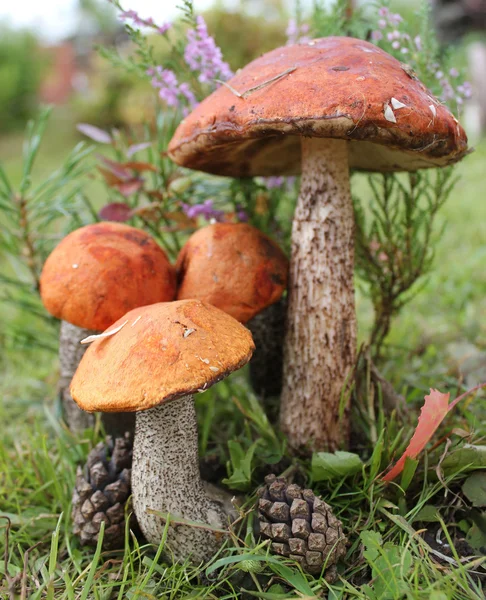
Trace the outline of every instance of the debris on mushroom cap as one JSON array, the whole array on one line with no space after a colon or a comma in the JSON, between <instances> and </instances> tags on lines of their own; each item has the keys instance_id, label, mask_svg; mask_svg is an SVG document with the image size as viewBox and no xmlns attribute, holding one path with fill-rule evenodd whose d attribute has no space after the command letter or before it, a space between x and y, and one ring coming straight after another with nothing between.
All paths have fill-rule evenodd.
<instances>
[{"instance_id":1,"label":"debris on mushroom cap","mask_svg":"<svg viewBox=\"0 0 486 600\"><path fill-rule=\"evenodd\" d=\"M279 300L287 285L288 259L276 243L256 228L244 223L217 223L200 229L191 236L179 254L176 266L179 284L177 299L197 298L214 305L244 324L263 309Z\"/></svg>"},{"instance_id":2,"label":"debris on mushroom cap","mask_svg":"<svg viewBox=\"0 0 486 600\"><path fill-rule=\"evenodd\" d=\"M251 333L228 314L199 300L183 300L140 307L129 312L113 325L114 330L125 321L129 323L112 336L96 340L89 346L71 382L71 394L79 406L85 411L122 412L138 411L151 408L159 404L209 387L248 362L254 349ZM192 328L192 335L183 335ZM136 328L129 326L137 320Z\"/></svg>"},{"instance_id":3,"label":"debris on mushroom cap","mask_svg":"<svg viewBox=\"0 0 486 600\"><path fill-rule=\"evenodd\" d=\"M301 162L300 137L328 137L349 140L350 167L373 171L398 171L448 165L459 160L467 153L467 137L462 127L457 129L452 115L445 106L437 104L437 117L431 127L429 90L405 70L403 64L379 48L365 41L344 37L331 37L315 40L313 45L299 44L276 49L253 61L196 107L194 111L182 121L169 145L169 156L180 165L217 174L235 176L299 174ZM409 108L394 115L398 103ZM391 103L390 111L385 111L383 105ZM285 76L277 77L291 68Z\"/></svg>"},{"instance_id":4,"label":"debris on mushroom cap","mask_svg":"<svg viewBox=\"0 0 486 600\"><path fill-rule=\"evenodd\" d=\"M150 236L142 230L119 223L105 222L86 226L76 230L63 239L47 259L42 272L40 283L40 291L43 303L47 310L56 317L79 327L95 330L104 330L132 308L152 303L172 300L175 296L176 286L175 271L164 252Z\"/></svg>"}]
</instances>

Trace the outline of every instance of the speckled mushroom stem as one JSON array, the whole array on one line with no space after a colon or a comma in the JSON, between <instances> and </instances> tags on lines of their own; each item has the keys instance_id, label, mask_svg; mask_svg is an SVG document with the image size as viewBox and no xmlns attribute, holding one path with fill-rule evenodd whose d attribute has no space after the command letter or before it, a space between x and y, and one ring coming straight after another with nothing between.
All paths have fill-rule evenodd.
<instances>
[{"instance_id":1,"label":"speckled mushroom stem","mask_svg":"<svg viewBox=\"0 0 486 600\"><path fill-rule=\"evenodd\" d=\"M348 407L339 418L342 392L356 356L356 325L353 278L354 256L354 217L350 190L347 142L342 140L304 137L302 141L302 170L301 189L293 221L286 338L284 350L284 378L281 402L281 426L293 448L299 451L320 450L334 450L347 444L349 428Z\"/></svg>"},{"instance_id":2,"label":"speckled mushroom stem","mask_svg":"<svg viewBox=\"0 0 486 600\"><path fill-rule=\"evenodd\" d=\"M78 435L86 429L94 426L95 415L79 408L73 399L69 391L70 382L88 346L80 343L83 339L98 332L76 326L65 321L61 321L59 350L60 370L59 392L61 399L63 416L70 430ZM133 413L102 413L102 422L106 433L114 437L121 437L127 432L133 435L135 419Z\"/></svg>"},{"instance_id":3,"label":"speckled mushroom stem","mask_svg":"<svg viewBox=\"0 0 486 600\"><path fill-rule=\"evenodd\" d=\"M80 433L85 429L93 426L94 422L94 415L81 410L74 401L69 391L69 386L75 371L88 346L80 344L81 340L96 332L83 328L78 327L65 321L61 321L59 354L60 366L60 372L59 391L61 398L63 414L65 420L70 430L76 433Z\"/></svg>"},{"instance_id":4,"label":"speckled mushroom stem","mask_svg":"<svg viewBox=\"0 0 486 600\"><path fill-rule=\"evenodd\" d=\"M136 421L132 471L132 483L133 505L137 520L143 533L149 542L160 544L165 528L165 519L146 511L150 509L179 518L205 524L218 529L227 529L229 511L205 485L201 479L199 470L197 424L193 398L189 395L165 403L151 409L136 413ZM167 557L176 561L191 560L195 564L211 559L225 539L224 535L215 533L208 529L178 524L169 524L164 551Z\"/></svg>"}]
</instances>

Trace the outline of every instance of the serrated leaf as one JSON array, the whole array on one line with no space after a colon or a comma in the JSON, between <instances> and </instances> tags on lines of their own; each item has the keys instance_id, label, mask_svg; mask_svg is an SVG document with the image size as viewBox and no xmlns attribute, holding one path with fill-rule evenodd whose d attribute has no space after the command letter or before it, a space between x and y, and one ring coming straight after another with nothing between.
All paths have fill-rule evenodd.
<instances>
[{"instance_id":1,"label":"serrated leaf","mask_svg":"<svg viewBox=\"0 0 486 600\"><path fill-rule=\"evenodd\" d=\"M462 491L474 507L486 507L486 471L476 471L466 479L462 486Z\"/></svg>"},{"instance_id":2,"label":"serrated leaf","mask_svg":"<svg viewBox=\"0 0 486 600\"><path fill-rule=\"evenodd\" d=\"M469 390L457 398L449 404L450 393L443 393L432 388L429 395L425 396L425 401L422 407L417 426L411 439L404 453L393 467L383 478L384 481L391 481L400 474L403 470L405 463L407 457L416 458L430 440L449 411L453 409L459 401L472 392L486 386L486 384L481 384Z\"/></svg>"},{"instance_id":3,"label":"serrated leaf","mask_svg":"<svg viewBox=\"0 0 486 600\"><path fill-rule=\"evenodd\" d=\"M324 481L351 476L360 471L363 464L360 457L356 454L342 451L337 451L333 453L321 452L313 454L311 469L312 476L315 481Z\"/></svg>"}]
</instances>

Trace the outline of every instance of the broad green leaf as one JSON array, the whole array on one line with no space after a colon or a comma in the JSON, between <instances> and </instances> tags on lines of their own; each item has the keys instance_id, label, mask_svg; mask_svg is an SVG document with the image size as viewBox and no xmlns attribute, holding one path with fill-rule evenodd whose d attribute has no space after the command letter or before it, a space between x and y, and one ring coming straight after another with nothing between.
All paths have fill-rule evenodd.
<instances>
[{"instance_id":1,"label":"broad green leaf","mask_svg":"<svg viewBox=\"0 0 486 600\"><path fill-rule=\"evenodd\" d=\"M422 522L437 522L440 520L438 510L435 506L429 504L423 506L419 511L413 518L412 523L417 521Z\"/></svg>"},{"instance_id":2,"label":"broad green leaf","mask_svg":"<svg viewBox=\"0 0 486 600\"><path fill-rule=\"evenodd\" d=\"M445 473L455 472L459 470L467 470L486 469L486 445L478 445L466 444L463 446L453 451L445 457L441 464L441 467Z\"/></svg>"},{"instance_id":3,"label":"broad green leaf","mask_svg":"<svg viewBox=\"0 0 486 600\"><path fill-rule=\"evenodd\" d=\"M466 479L462 486L462 490L465 495L474 507L486 507L486 471L476 471Z\"/></svg>"},{"instance_id":4,"label":"broad green leaf","mask_svg":"<svg viewBox=\"0 0 486 600\"><path fill-rule=\"evenodd\" d=\"M312 457L312 464L311 468L312 476L315 481L324 481L351 476L360 471L363 464L360 457L356 454L342 451L338 451L331 453L324 452L314 453Z\"/></svg>"}]
</instances>

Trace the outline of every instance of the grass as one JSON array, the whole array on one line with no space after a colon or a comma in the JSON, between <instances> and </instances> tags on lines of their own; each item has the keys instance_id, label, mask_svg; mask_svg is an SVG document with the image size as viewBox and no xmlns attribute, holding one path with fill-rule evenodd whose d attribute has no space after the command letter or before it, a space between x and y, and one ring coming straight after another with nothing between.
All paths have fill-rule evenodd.
<instances>
[{"instance_id":1,"label":"grass","mask_svg":"<svg viewBox=\"0 0 486 600\"><path fill-rule=\"evenodd\" d=\"M57 361L54 353L28 343L21 351L7 345L2 360L0 420L3 424L0 451L0 557L0 599L34 599L217 598L331 598L455 600L484 598L485 556L466 561L453 544L464 534L471 544L486 545L476 524L482 507L472 507L460 488L469 474L469 463L437 473L447 438L451 441L450 453L459 451L465 444L486 444L485 403L480 396L459 406L434 438L437 442L399 483L387 487L375 477L405 448L418 414L412 407L411 420L402 426L379 407L371 411L364 396L354 443L363 462L358 471L322 481L309 461L296 461L308 485L325 498L343 523L350 544L336 584L303 574L293 561L268 556L268 547L255 540L250 518L229 536L225 546L209 566L171 565L161 558L162 546L141 545L127 530L125 550L113 552L81 548L70 532L70 505L76 467L102 435L98 427L78 439L60 424L56 399ZM486 139L458 169L462 178L442 213L443 232L436 244L435 268L420 293L401 313L388 340L387 359L381 369L415 408L431 386L452 392L463 387L458 359L451 357L450 344L466 342L479 351L485 351L486 317L486 204L486 179L483 172L486 156ZM263 410L250 391L244 376L239 375L198 397L202 455L215 454L226 466L235 492L248 494L244 512L250 514L254 491L270 468L278 469L286 445L266 419ZM51 127L47 145L50 151L43 156L35 176L41 180L57 164L70 142L57 138ZM11 157L20 149L19 137L0 144L0 156L14 180L20 174L18 162ZM365 338L370 322L370 306L364 295L357 295L361 338ZM228 449L228 442L239 447L240 459L254 453L245 471ZM452 550L443 558L447 542ZM39 331L37 342L42 343L44 335ZM234 476L239 467L244 475ZM377 432L377 439L366 433Z\"/></svg>"}]
</instances>

